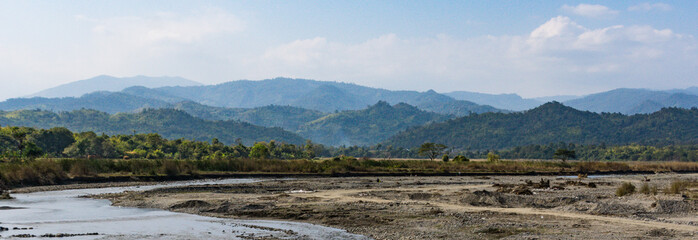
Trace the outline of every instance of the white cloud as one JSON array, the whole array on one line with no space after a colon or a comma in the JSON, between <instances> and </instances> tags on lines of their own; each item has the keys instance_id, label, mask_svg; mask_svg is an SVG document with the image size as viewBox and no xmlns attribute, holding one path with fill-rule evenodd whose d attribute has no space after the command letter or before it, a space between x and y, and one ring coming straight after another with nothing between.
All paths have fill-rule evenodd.
<instances>
[{"instance_id":1,"label":"white cloud","mask_svg":"<svg viewBox=\"0 0 698 240\"><path fill-rule=\"evenodd\" d=\"M167 75L176 75L204 81L230 79L227 70L231 64L226 55L231 51L234 38L243 33L245 29L245 22L234 15L219 9L210 8L181 13L161 12L143 16L104 17L87 15L74 15L67 29L76 31L60 34L71 35L68 39L49 31L35 31L41 38L34 37L25 42L14 42L10 45L2 45L4 38L0 36L0 79L23 83L0 89L0 100L9 97L17 97L69 82L104 74L119 76L148 75L158 76ZM30 40L45 39L46 44L38 44Z\"/></svg>"},{"instance_id":2,"label":"white cloud","mask_svg":"<svg viewBox=\"0 0 698 240\"><path fill-rule=\"evenodd\" d=\"M223 11L215 9L208 9L189 15L182 15L174 13L161 12L148 17L140 17L132 16L101 19L91 19L80 15L76 16L76 20L83 21L89 21L95 24L91 31L103 38L143 45L165 42L191 43L215 34L234 33L242 31L245 25L243 21L239 19L235 16Z\"/></svg>"},{"instance_id":3,"label":"white cloud","mask_svg":"<svg viewBox=\"0 0 698 240\"><path fill-rule=\"evenodd\" d=\"M596 18L607 17L611 17L617 15L619 11L613 10L603 5L591 4L580 4L576 6L572 6L564 4L561 9L569 13L581 16L588 17Z\"/></svg>"},{"instance_id":4,"label":"white cloud","mask_svg":"<svg viewBox=\"0 0 698 240\"><path fill-rule=\"evenodd\" d=\"M629 26L617 25L595 29L587 28L562 15L551 19L524 36L488 36L458 40L442 35L424 39L410 39L388 34L356 44L349 44L330 40L320 37L295 41L269 48L264 54L249 63L251 73L261 75L270 73L281 76L296 76L326 80L347 81L371 86L397 89L434 89L442 91L471 90L490 92L517 92L525 95L574 94L628 86L657 88L663 86L671 87L683 82L695 81L695 67L698 63L697 41L691 36L682 36L668 29L656 29L649 26ZM559 89L568 89L564 93Z\"/></svg>"},{"instance_id":5,"label":"white cloud","mask_svg":"<svg viewBox=\"0 0 698 240\"><path fill-rule=\"evenodd\" d=\"M655 10L662 11L669 11L673 8L669 5L664 3L642 3L635 5L628 8L629 11L640 11L647 12Z\"/></svg>"}]
</instances>

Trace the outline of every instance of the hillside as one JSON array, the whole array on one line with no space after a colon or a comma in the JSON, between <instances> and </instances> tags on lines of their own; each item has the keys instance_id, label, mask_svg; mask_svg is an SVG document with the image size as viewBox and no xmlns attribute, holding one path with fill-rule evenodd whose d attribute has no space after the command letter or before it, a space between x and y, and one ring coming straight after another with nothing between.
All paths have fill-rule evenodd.
<instances>
[{"instance_id":1,"label":"hillside","mask_svg":"<svg viewBox=\"0 0 698 240\"><path fill-rule=\"evenodd\" d=\"M123 113L111 115L107 113L91 110L81 110L57 113L38 110L24 110L9 112L0 112L0 126L24 126L40 128L64 127L76 132L93 131L97 133L104 133L109 135L141 133L157 133L168 139L175 139L182 138L203 141L209 141L214 138L218 138L222 143L231 144L239 138L242 142L248 145L258 141L266 141L273 140L296 144L300 144L305 141L302 137L279 128L268 128L237 121L209 121L194 117L182 111L171 109L162 109L154 110L150 109L137 113Z\"/></svg>"},{"instance_id":2,"label":"hillside","mask_svg":"<svg viewBox=\"0 0 698 240\"><path fill-rule=\"evenodd\" d=\"M423 110L444 114L463 116L472 112L476 113L501 111L493 107L480 105L471 102L459 100L431 91L424 92L408 91L395 91L366 87L353 84L334 82L326 82L301 79L277 78L268 80L254 81L242 80L207 86L171 87L154 88L149 91L128 92L143 97L162 96L186 99L203 104L212 106L234 108L251 108L272 105L287 105L327 112L362 109L379 101L385 101L391 104L396 104L402 102L418 107Z\"/></svg>"},{"instance_id":3,"label":"hillside","mask_svg":"<svg viewBox=\"0 0 698 240\"><path fill-rule=\"evenodd\" d=\"M291 131L296 131L301 125L327 115L326 113L297 107L272 105L268 106L253 108L229 108L213 107L189 101L169 105L170 107L187 112L192 115L203 119L212 120L237 120L247 122L255 125L269 127L279 127Z\"/></svg>"},{"instance_id":4,"label":"hillside","mask_svg":"<svg viewBox=\"0 0 698 240\"><path fill-rule=\"evenodd\" d=\"M30 98L19 98L9 99L0 103L0 110L9 111L32 109L38 109L58 112L63 111L69 111L83 109L92 109L109 113L132 112L144 108L160 108L167 107L169 103L159 100L149 98L139 97L124 93L102 92L96 92L77 97L51 98L36 97Z\"/></svg>"},{"instance_id":5,"label":"hillside","mask_svg":"<svg viewBox=\"0 0 698 240\"><path fill-rule=\"evenodd\" d=\"M517 111L521 111L533 108L545 103L534 99L525 99L520 96L516 94L490 94L473 92L461 91L455 91L453 92L445 93L443 94L458 100L463 100L472 102L483 105L487 105L492 106L496 108Z\"/></svg>"},{"instance_id":6,"label":"hillside","mask_svg":"<svg viewBox=\"0 0 698 240\"><path fill-rule=\"evenodd\" d=\"M470 149L475 150L498 149L535 144L543 144L563 142L569 142L581 144L627 144L634 143L655 145L678 144L698 144L698 109L666 108L654 113L629 116L618 114L601 114L585 111L580 111L556 102L551 102L525 112L515 113L489 113L467 116L440 123L435 123L407 130L396 135L385 141L383 145L389 145L413 148L425 142L432 142L441 143L459 149Z\"/></svg>"},{"instance_id":7,"label":"hillside","mask_svg":"<svg viewBox=\"0 0 698 240\"><path fill-rule=\"evenodd\" d=\"M209 106L190 101L175 102L181 98L161 96L154 98L146 98L120 92L115 93L109 92L96 92L77 98L72 97L60 98L18 98L0 102L0 110L8 111L23 110L33 110L37 109L58 112L85 109L90 109L110 113L110 114L135 112L143 109L150 108L158 109L163 108L172 108L182 110L196 117L206 120L237 120L251 123L255 125L270 127L281 127L288 130L295 131L301 125L321 117L327 114L318 111L288 106L268 106L253 108L226 108ZM127 89L132 93L146 89L142 87L135 87Z\"/></svg>"},{"instance_id":8,"label":"hillside","mask_svg":"<svg viewBox=\"0 0 698 240\"><path fill-rule=\"evenodd\" d=\"M44 97L48 98L71 97L78 97L88 93L91 93L99 91L120 91L126 88L134 86L142 86L152 88L168 86L192 86L201 85L200 83L182 78L178 77L157 77L139 76L120 78L104 75L93 77L93 78L72 82L38 92L27 97Z\"/></svg>"},{"instance_id":9,"label":"hillside","mask_svg":"<svg viewBox=\"0 0 698 240\"><path fill-rule=\"evenodd\" d=\"M649 113L657 111L664 107L674 107L685 108L698 107L698 95L691 94L693 89L689 88L684 90L656 91L644 89L617 89L600 93L588 95L584 97L564 102L567 106L582 110L586 110L594 112L607 112L628 114Z\"/></svg>"},{"instance_id":10,"label":"hillside","mask_svg":"<svg viewBox=\"0 0 698 240\"><path fill-rule=\"evenodd\" d=\"M329 115L303 125L298 132L300 135L319 143L336 146L343 145L351 146L356 145L371 145L383 141L398 132L413 126L417 126L425 124L429 122L445 120L449 117L447 116L420 110L418 108L402 103L392 106L386 102L382 101L362 110L345 111Z\"/></svg>"}]
</instances>

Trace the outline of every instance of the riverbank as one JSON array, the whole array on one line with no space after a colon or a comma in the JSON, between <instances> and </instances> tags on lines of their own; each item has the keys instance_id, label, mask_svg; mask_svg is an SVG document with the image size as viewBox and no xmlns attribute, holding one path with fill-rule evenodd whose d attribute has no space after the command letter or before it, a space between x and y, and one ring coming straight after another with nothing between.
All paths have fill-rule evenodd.
<instances>
[{"instance_id":1,"label":"riverbank","mask_svg":"<svg viewBox=\"0 0 698 240\"><path fill-rule=\"evenodd\" d=\"M340 159L320 160L234 159L189 160L143 159L39 159L28 162L0 163L0 189L7 188L85 183L153 182L219 178L255 178L320 177L356 177L367 176L376 177L399 176L479 176L502 175L566 175L589 174L651 174L659 172L698 173L698 162L583 162L541 161L529 160L481 162L477 161L465 162L444 162L417 160L380 160L346 158Z\"/></svg>"},{"instance_id":2,"label":"riverbank","mask_svg":"<svg viewBox=\"0 0 698 240\"><path fill-rule=\"evenodd\" d=\"M348 233L343 230L305 223L282 221L238 219L225 219L173 212L150 208L113 207L109 201L83 197L98 194L145 191L165 187L176 187L223 184L243 184L260 181L256 179L211 179L207 180L168 182L135 186L125 186L103 185L100 189L95 186L64 185L71 190L35 191L28 193L13 193L15 200L0 200L0 239L29 238L75 237L82 239L287 239L368 239L363 236ZM28 191L37 189L25 189Z\"/></svg>"},{"instance_id":3,"label":"riverbank","mask_svg":"<svg viewBox=\"0 0 698 240\"><path fill-rule=\"evenodd\" d=\"M485 239L506 237L517 239L614 239L621 238L660 239L664 238L693 239L698 233L698 203L679 194L634 194L617 198L615 191L623 182L631 182L639 188L644 183L663 189L676 180L691 181L698 179L698 174L653 174L649 175L622 175L582 179L545 176L385 177L310 178L290 180L266 181L246 184L174 187L143 192L130 192L97 196L112 201L114 205L153 208L225 218L290 220L324 225L379 239Z\"/></svg>"}]
</instances>

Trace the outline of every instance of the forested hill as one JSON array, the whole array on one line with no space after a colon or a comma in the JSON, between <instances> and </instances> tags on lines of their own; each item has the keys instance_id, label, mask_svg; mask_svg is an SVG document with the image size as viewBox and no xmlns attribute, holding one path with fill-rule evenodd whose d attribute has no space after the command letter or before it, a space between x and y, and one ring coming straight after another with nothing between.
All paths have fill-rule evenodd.
<instances>
[{"instance_id":1,"label":"forested hill","mask_svg":"<svg viewBox=\"0 0 698 240\"><path fill-rule=\"evenodd\" d=\"M635 143L653 145L682 144L698 144L698 109L665 108L652 114L641 114L629 116L618 114L599 114L586 111L580 111L556 102L551 102L528 111L517 113L492 113L478 114L454 119L444 122L413 128L395 135L383 144L411 148L426 142L440 143L458 149L482 150L487 149L500 149L533 144L544 144L562 142L571 142L581 144L610 144L610 145Z\"/></svg>"},{"instance_id":2,"label":"forested hill","mask_svg":"<svg viewBox=\"0 0 698 240\"><path fill-rule=\"evenodd\" d=\"M93 131L97 133L104 133L109 135L143 133L157 133L168 139L175 139L182 138L203 141L209 141L214 138L218 138L222 143L231 144L239 138L244 143L249 145L255 142L275 140L281 142L296 144L304 143L305 139L294 133L289 132L279 128L272 128L262 127L238 121L209 121L194 117L180 110L168 109L148 109L138 113L123 113L111 115L107 113L91 110L80 110L56 113L48 111L36 110L23 110L11 112L0 112L0 126L23 126L41 128L64 127L76 132Z\"/></svg>"},{"instance_id":3,"label":"forested hill","mask_svg":"<svg viewBox=\"0 0 698 240\"><path fill-rule=\"evenodd\" d=\"M296 131L301 126L308 122L318 119L329 114L321 112L297 107L273 105L253 108L226 108L209 106L189 101L185 101L170 105L171 108L182 110L192 115L203 119L212 120L238 120L251 123L258 126L275 127L280 127L290 131Z\"/></svg>"},{"instance_id":4,"label":"forested hill","mask_svg":"<svg viewBox=\"0 0 698 240\"><path fill-rule=\"evenodd\" d=\"M318 81L302 79L277 78L259 81L233 81L216 85L180 87L165 87L150 89L126 89L125 92L142 97L163 99L168 98L186 99L206 105L231 108L251 108L270 105L287 105L326 112L362 109L379 101L385 101L391 104L397 104L403 102L417 107L423 110L444 114L450 114L464 116L471 112L476 113L502 111L493 107L455 99L431 90L426 92L408 91L393 91L368 87L345 83Z\"/></svg>"},{"instance_id":5,"label":"forested hill","mask_svg":"<svg viewBox=\"0 0 698 240\"><path fill-rule=\"evenodd\" d=\"M37 109L54 111L55 112L79 110L83 108L88 109L93 109L109 113L132 112L144 108L162 108L170 105L168 102L150 98L136 96L129 94L118 92L93 92L95 93L86 94L80 97L46 98L41 97L25 98L15 98L0 102L0 110L8 111Z\"/></svg>"},{"instance_id":6,"label":"forested hill","mask_svg":"<svg viewBox=\"0 0 698 240\"><path fill-rule=\"evenodd\" d=\"M418 126L423 125L429 122L447 120L449 116L423 111L413 106L403 103L392 106L386 102L382 101L362 110L345 111L329 115L303 125L298 132L301 135L316 142L328 145L336 146L343 145L349 146L358 145L370 145L378 143L401 131L413 126Z\"/></svg>"}]
</instances>

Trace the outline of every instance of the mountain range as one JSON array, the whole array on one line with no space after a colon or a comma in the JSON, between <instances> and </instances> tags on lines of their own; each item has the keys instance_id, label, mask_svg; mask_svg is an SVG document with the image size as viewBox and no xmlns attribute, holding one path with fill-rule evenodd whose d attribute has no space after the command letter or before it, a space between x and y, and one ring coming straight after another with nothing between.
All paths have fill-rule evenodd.
<instances>
[{"instance_id":1,"label":"mountain range","mask_svg":"<svg viewBox=\"0 0 698 240\"><path fill-rule=\"evenodd\" d=\"M627 114L652 113L667 107L692 108L698 105L698 87L660 91L641 89L620 89L584 96L552 96L553 99L573 99L565 101L557 114L574 117L556 120L553 116L539 116L542 122L537 124L524 122L534 119L531 114L552 107L535 99L526 99L514 94L487 94L461 91L441 94L431 90L425 92L409 91L392 91L336 82L326 82L302 79L279 78L257 81L234 81L216 85L205 85L179 78L152 78L141 76L126 78L100 76L40 92L62 91L69 92L92 91L78 97L64 96L56 98L39 97L10 99L0 103L0 109L6 117L0 124L26 125L38 127L71 126L74 131L90 130L122 135L127 127L140 131L165 131L164 136L204 139L216 136L215 129L231 132L228 128L251 129L236 133L224 134L220 138L230 142L239 137L247 142L278 137L279 141L298 142L307 139L326 145L371 145L382 142L408 147L421 141L442 141L477 148L501 148L516 145L568 139L579 142L592 142L596 141L564 134L591 131L587 127L616 129L617 125L595 122L584 122L597 113L607 112ZM494 124L525 126L525 128L497 137L496 143L489 142L488 138L508 130L489 128ZM171 120L175 115L189 125L173 121L139 127L135 125L149 122L145 117L164 117ZM590 133L596 140L610 143L630 141L598 133ZM623 114L599 114L606 121L626 121ZM573 125L575 117L586 125L572 127L555 127L556 122ZM19 120L12 117L25 115L40 119L47 118L40 124L35 121ZM448 137L444 139L429 135L430 127L447 129L437 134ZM188 126L191 132L175 130L167 125ZM550 123L550 128L561 132L547 132L537 128ZM63 121L70 114L80 116L76 122ZM568 106L589 111L571 114ZM133 85L144 81L154 85L147 87ZM112 120L140 118L130 123ZM195 122L203 125L199 131L206 134L198 134ZM473 137L482 138L479 143L471 143ZM522 111L514 115L503 109ZM154 109L171 112L155 114ZM93 91L105 89L118 89L113 91ZM641 137L637 141L652 142ZM281 130L272 134L269 129ZM28 109L48 111L20 111ZM254 137L256 130L262 137ZM641 118L646 115L638 115L631 118ZM491 124L481 119L491 119ZM616 134L628 134L618 130ZM243 121L250 126L241 126ZM226 127L212 127L221 124ZM98 87L100 80L105 83ZM537 129L540 133L530 131Z\"/></svg>"},{"instance_id":2,"label":"mountain range","mask_svg":"<svg viewBox=\"0 0 698 240\"><path fill-rule=\"evenodd\" d=\"M480 104L484 104L492 106L497 108L510 110L517 111L521 111L537 107L545 102L534 99L525 99L520 96L516 94L490 94L473 92L463 91L454 91L456 92L443 93L446 95L454 98L454 99L470 101Z\"/></svg>"},{"instance_id":3,"label":"mountain range","mask_svg":"<svg viewBox=\"0 0 698 240\"><path fill-rule=\"evenodd\" d=\"M366 87L353 84L336 82L326 82L302 79L276 78L258 81L239 80L216 85L180 87L164 87L148 89L143 88L127 89L124 92L137 96L162 100L178 101L184 99L211 106L233 108L251 108L272 105L287 105L325 112L362 109L379 101L385 101L391 104L406 103L417 107L423 110L444 114L463 116L473 113L481 113L501 110L490 106L480 105L467 101L457 100L432 90L424 92L410 91L395 91Z\"/></svg>"},{"instance_id":4,"label":"mountain range","mask_svg":"<svg viewBox=\"0 0 698 240\"><path fill-rule=\"evenodd\" d=\"M698 144L698 109L665 108L651 114L624 115L617 113L596 113L588 111L581 111L557 102L552 102L524 112L508 113L493 113L477 114L409 129L398 134L385 141L383 145L392 145L397 147L416 148L425 142L441 143L459 149L483 150L494 149L501 149L534 144L545 144L563 142L583 144L604 144L615 145L636 143L649 145Z\"/></svg>"},{"instance_id":5,"label":"mountain range","mask_svg":"<svg viewBox=\"0 0 698 240\"><path fill-rule=\"evenodd\" d=\"M588 95L584 97L563 102L567 105L582 110L587 110L595 112L607 112L628 114L649 113L655 112L666 107L672 107L687 108L698 107L698 88L693 87L685 89L678 90L656 91L644 89L629 89L623 88L595 94Z\"/></svg>"},{"instance_id":6,"label":"mountain range","mask_svg":"<svg viewBox=\"0 0 698 240\"><path fill-rule=\"evenodd\" d=\"M191 86L202 85L200 83L179 77L157 77L139 76L120 78L105 75L101 75L88 79L73 82L47 89L30 95L27 97L44 97L49 98L72 97L78 97L82 95L99 91L119 91L132 86L143 86L153 88L167 86Z\"/></svg>"},{"instance_id":7,"label":"mountain range","mask_svg":"<svg viewBox=\"0 0 698 240\"><path fill-rule=\"evenodd\" d=\"M666 107L674 107L685 108L698 107L698 87L690 87L685 89L659 90L637 89L622 88L583 96L557 96L533 98L523 98L516 94L489 94L472 92L460 91L445 93L444 94L459 100L464 100L473 102L478 104L489 105L501 109L520 111L531 109L548 102L557 101L580 110L586 110L600 113L602 112L621 113L629 115L643 113L652 113Z\"/></svg>"}]
</instances>

